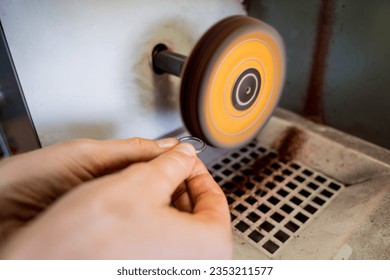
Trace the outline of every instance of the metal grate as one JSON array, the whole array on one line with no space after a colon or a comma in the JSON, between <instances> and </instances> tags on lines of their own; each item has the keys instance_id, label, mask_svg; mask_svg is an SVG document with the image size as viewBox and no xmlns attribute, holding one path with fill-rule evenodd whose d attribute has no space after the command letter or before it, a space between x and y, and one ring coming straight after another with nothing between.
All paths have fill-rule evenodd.
<instances>
[{"instance_id":1,"label":"metal grate","mask_svg":"<svg viewBox=\"0 0 390 280\"><path fill-rule=\"evenodd\" d=\"M257 142L252 142L246 146L223 157L209 166L210 172L222 188L225 193L230 208L232 225L235 232L268 256L275 256L291 240L333 200L344 185L296 161L279 158L278 154L263 147Z\"/></svg>"}]
</instances>

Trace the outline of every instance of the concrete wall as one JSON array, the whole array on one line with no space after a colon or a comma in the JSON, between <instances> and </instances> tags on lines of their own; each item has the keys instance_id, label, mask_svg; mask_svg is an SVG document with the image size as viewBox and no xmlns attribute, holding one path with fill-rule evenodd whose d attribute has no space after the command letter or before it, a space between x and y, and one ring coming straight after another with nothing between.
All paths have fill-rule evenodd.
<instances>
[{"instance_id":1,"label":"concrete wall","mask_svg":"<svg viewBox=\"0 0 390 280\"><path fill-rule=\"evenodd\" d=\"M249 14L265 21L272 25L280 32L286 43L288 62L286 83L280 105L285 108L314 119L387 148L390 148L390 38L389 34L390 18L390 1L378 0L365 1L339 0L309 1L299 0L295 1L279 0L250 0ZM328 48L323 54L323 80L320 89L312 86L318 75L318 65L313 64L313 58L318 59L324 44L328 44ZM325 12L325 26L319 27L318 24ZM310 108L314 105L316 114L310 114ZM315 98L308 98L312 93ZM326 17L331 21L326 23ZM324 11L324 7L329 11ZM322 36L322 41L318 38Z\"/></svg>"}]
</instances>

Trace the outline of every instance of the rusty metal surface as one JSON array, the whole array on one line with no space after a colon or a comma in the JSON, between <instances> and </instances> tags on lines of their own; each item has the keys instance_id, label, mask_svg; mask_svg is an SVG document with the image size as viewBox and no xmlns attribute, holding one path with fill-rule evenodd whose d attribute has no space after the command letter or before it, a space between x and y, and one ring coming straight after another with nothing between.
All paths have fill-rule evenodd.
<instances>
[{"instance_id":1,"label":"rusty metal surface","mask_svg":"<svg viewBox=\"0 0 390 280\"><path fill-rule=\"evenodd\" d=\"M390 151L368 142L325 125L318 124L286 110L278 109L268 124L258 136L256 140L264 151L275 151L279 158L289 158L278 165L283 167L265 176L261 170L253 176L263 176L260 186L267 190L267 195L254 198L259 202L247 206L239 216L247 223L246 219L254 212L261 216L254 226L261 225L265 221L276 226L269 232L260 228L255 229L265 237L271 233L271 240L280 247L274 254L263 253L254 246L253 241L245 239L241 231L234 235L234 251L236 259L390 259L390 253L387 249L390 242L389 229L390 229L388 205L390 197ZM313 202L321 189L310 190L311 183L318 184L316 179L318 174L325 176L331 181L342 183L344 187L339 189L318 215L301 224L281 210L284 204L288 204L309 217L304 210L308 204L318 207ZM212 172L217 168L217 175L222 176L228 167L233 172L230 177L221 181L222 185L228 180L236 178L238 174L230 167L231 163L224 165L222 160L227 157L234 161L235 153L240 154L242 150L217 150L209 148L201 156ZM238 206L256 192L258 185L247 194L234 193L235 202L230 203L233 212L242 211ZM283 245L276 241L278 229L288 233L290 237ZM297 235L285 230L289 228L287 223L292 220L301 227ZM281 186L267 187L267 183L279 176L285 177ZM231 226L250 234L254 230L252 226L247 230L234 219ZM267 204L271 213L263 214L257 210L260 204ZM286 217L277 225L273 219L274 212ZM293 195L303 200L306 196L307 201L300 202L298 207L294 206ZM301 190L310 191L310 195L299 196ZM295 170L290 163L292 161L302 166ZM288 189L289 183L295 183L294 190ZM240 161L242 168L251 168L250 164L246 165ZM284 176L284 169L289 169L293 172ZM272 202L269 197L275 197L281 202ZM272 158L271 165L278 158ZM263 245L263 239L256 244ZM281 189L285 190L286 195L280 192ZM250 159L251 154L244 154ZM215 166L216 161L221 167Z\"/></svg>"}]
</instances>

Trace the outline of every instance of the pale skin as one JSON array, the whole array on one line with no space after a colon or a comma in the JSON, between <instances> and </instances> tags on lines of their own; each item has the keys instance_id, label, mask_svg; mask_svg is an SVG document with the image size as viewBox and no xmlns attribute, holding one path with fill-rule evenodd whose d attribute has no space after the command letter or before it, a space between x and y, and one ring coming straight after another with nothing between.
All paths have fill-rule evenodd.
<instances>
[{"instance_id":1,"label":"pale skin","mask_svg":"<svg viewBox=\"0 0 390 280\"><path fill-rule=\"evenodd\" d=\"M223 193L196 155L194 147L187 143L178 143L176 139L170 138L157 141L137 138L132 139L99 141L91 140L77 140L55 145L0 161L0 257L4 259L228 259L232 257L232 247L229 210Z\"/></svg>"}]
</instances>

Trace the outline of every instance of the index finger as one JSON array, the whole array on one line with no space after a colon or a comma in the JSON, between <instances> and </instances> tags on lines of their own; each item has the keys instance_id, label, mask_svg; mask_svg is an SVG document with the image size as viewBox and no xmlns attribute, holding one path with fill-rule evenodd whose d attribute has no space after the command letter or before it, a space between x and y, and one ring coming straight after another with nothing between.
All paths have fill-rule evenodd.
<instances>
[{"instance_id":1,"label":"index finger","mask_svg":"<svg viewBox=\"0 0 390 280\"><path fill-rule=\"evenodd\" d=\"M116 184L126 189L131 187L132 191L137 192L138 196L152 203L161 205L169 205L171 201L171 197L176 188L183 182L185 181L192 172L195 164L196 152L194 147L188 143L180 143L170 150L147 162L134 164L118 173L113 177L118 179L117 180Z\"/></svg>"},{"instance_id":2,"label":"index finger","mask_svg":"<svg viewBox=\"0 0 390 280\"><path fill-rule=\"evenodd\" d=\"M215 221L218 220L229 225L230 227L230 217L229 210L226 198L222 190L214 180L201 160L197 158L196 164L194 170L187 180L189 194L194 206L193 213L202 219Z\"/></svg>"}]
</instances>

